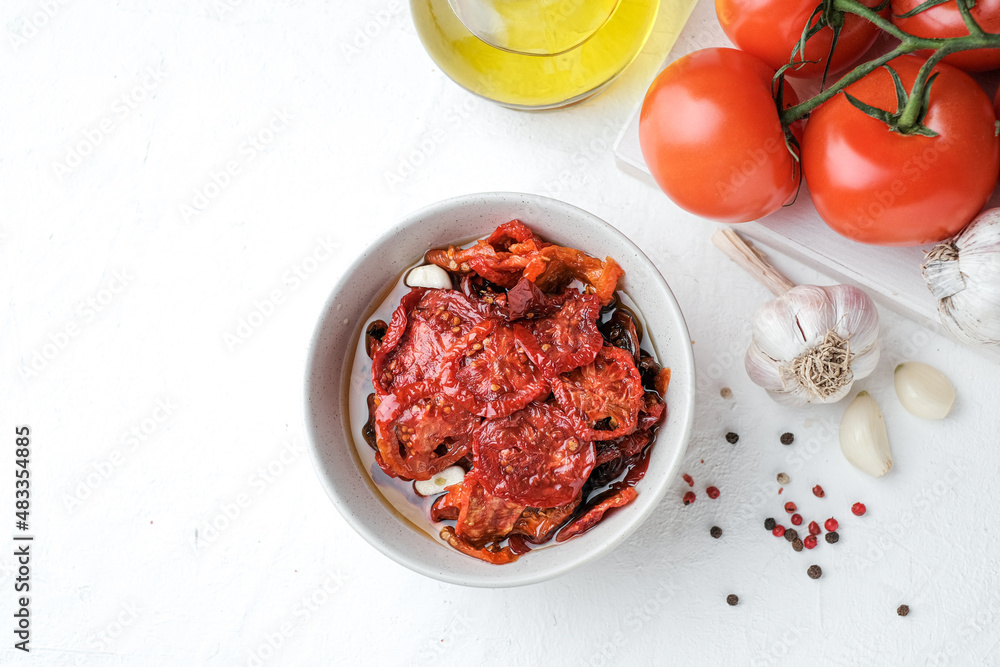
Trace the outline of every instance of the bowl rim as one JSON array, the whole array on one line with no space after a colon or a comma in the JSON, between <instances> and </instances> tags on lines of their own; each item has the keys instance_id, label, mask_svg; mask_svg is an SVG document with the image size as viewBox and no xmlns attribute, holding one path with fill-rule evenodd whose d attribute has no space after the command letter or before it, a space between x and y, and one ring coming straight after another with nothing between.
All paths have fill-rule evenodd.
<instances>
[{"instance_id":1,"label":"bowl rim","mask_svg":"<svg viewBox=\"0 0 1000 667\"><path fill-rule=\"evenodd\" d=\"M559 577L584 564L598 559L623 542L644 523L658 506L680 466L680 462L689 444L693 428L696 392L695 360L688 327L675 296L657 267L641 249L621 231L595 214L563 201L542 195L507 191L494 191L459 195L428 204L405 215L368 244L350 263L332 285L319 313L307 348L303 402L306 430L314 470L332 503L351 528L380 553L410 570L449 584L488 588L513 587L533 584ZM334 309L334 304L344 286L367 259L367 249L388 243L401 232L424 218L486 202L504 203L515 199L545 209L558 210L573 217L586 217L597 227L619 238L650 270L650 276L669 298L663 305L683 336L677 346L682 352L679 358L671 357L670 369L683 371L673 375L688 378L690 389L683 405L669 404L668 418L682 420L679 436L679 445L665 471L664 479L647 505L633 513L628 522L617 533L574 558L547 569L522 573L502 579L479 577L437 569L398 550L350 510L349 501L328 476L320 450L325 444L317 430L310 402L318 379L315 374L323 349L320 345L327 321ZM338 373L339 382L343 379L343 366Z\"/></svg>"}]
</instances>

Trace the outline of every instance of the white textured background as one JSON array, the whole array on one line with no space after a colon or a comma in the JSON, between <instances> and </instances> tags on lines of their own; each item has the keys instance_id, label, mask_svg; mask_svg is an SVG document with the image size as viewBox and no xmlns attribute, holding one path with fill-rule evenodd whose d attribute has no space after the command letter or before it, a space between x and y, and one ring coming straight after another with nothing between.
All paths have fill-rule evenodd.
<instances>
[{"instance_id":1,"label":"white textured background","mask_svg":"<svg viewBox=\"0 0 1000 667\"><path fill-rule=\"evenodd\" d=\"M842 405L796 410L779 409L749 382L741 367L751 313L769 296L710 246L711 225L679 211L663 195L615 169L610 148L665 54L666 26L660 25L640 59L606 94L572 109L536 115L509 111L472 97L451 83L423 53L402 0L356 2L203 0L88 2L81 0L6 0L0 10L0 286L0 542L0 658L3 664L73 665L798 664L851 665L996 664L1000 640L1000 532L997 528L998 365L883 310L885 357L876 375L861 383L883 406L897 463L884 480L870 480L844 462L835 438ZM671 284L688 319L698 364L699 402L695 432L683 469L695 477L699 500L683 508L679 479L656 514L619 551L550 583L512 590L463 589L414 575L379 554L352 532L325 497L305 450L302 391L306 344L327 293L347 260L403 213L445 197L483 190L518 190L556 196L604 217L644 247ZM32 653L13 650L13 428L21 423L32 427ZM908 358L933 363L953 378L960 396L952 416L940 423L922 423L899 407L890 382L893 365ZM842 542L797 554L761 527L790 498L811 518L839 517ZM813 271L776 256L777 264L798 282L826 281ZM781 470L793 478L781 497L773 477ZM848 512L856 499L870 507L860 520ZM817 582L804 573L814 561L826 574ZM787 429L798 436L790 448L776 440ZM807 492L818 481L828 493L822 501ZM723 491L714 502L702 492L709 483ZM730 429L742 436L734 448L723 439ZM715 523L726 531L719 541L707 534ZM907 619L895 616L901 602L913 609ZM739 607L724 604L728 593L740 595Z\"/></svg>"}]
</instances>

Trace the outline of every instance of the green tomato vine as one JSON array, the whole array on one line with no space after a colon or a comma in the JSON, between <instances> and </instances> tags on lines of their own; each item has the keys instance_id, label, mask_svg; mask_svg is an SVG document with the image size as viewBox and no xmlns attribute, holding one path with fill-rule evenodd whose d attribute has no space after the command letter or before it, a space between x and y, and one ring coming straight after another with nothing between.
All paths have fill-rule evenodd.
<instances>
[{"instance_id":1,"label":"green tomato vine","mask_svg":"<svg viewBox=\"0 0 1000 667\"><path fill-rule=\"evenodd\" d=\"M852 84L884 65L893 77L897 96L897 111L891 112L870 106L845 93L852 104L863 112L888 124L892 130L903 134L936 135L933 131L923 125L929 102L930 89L936 76L931 71L947 55L967 50L986 48L1000 48L1000 34L989 33L981 28L970 13L975 0L956 0L960 13L969 33L965 36L946 38L924 38L907 33L880 14L889 0L874 8L869 8L857 0L823 0L812 15L816 20L814 25L811 18L792 54L792 61L775 74L776 99L779 103L779 117L785 127L806 116L819 106ZM823 79L824 89L814 97L786 109L781 109L780 103L785 74L803 62L795 60L796 56L803 54L806 41L824 27L830 27L834 32L831 57L845 17L848 13L860 16L899 40L899 44L889 52L855 67L830 86L825 88L826 72ZM888 65L891 60L919 50L933 51L921 68L910 91L905 91L899 77ZM927 0L902 17L909 17L949 0Z\"/></svg>"}]
</instances>

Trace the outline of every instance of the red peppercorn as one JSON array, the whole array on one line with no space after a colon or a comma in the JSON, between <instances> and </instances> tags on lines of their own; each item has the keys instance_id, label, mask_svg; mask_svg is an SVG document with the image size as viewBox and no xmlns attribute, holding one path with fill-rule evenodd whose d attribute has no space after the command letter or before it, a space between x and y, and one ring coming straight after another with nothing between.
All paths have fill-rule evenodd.
<instances>
[{"instance_id":1,"label":"red peppercorn","mask_svg":"<svg viewBox=\"0 0 1000 667\"><path fill-rule=\"evenodd\" d=\"M688 505L694 502L696 498L695 494L689 490L683 497L683 501L684 505Z\"/></svg>"},{"instance_id":2,"label":"red peppercorn","mask_svg":"<svg viewBox=\"0 0 1000 667\"><path fill-rule=\"evenodd\" d=\"M808 526L808 528L810 535L820 535L821 530L817 522L811 521Z\"/></svg>"},{"instance_id":3,"label":"red peppercorn","mask_svg":"<svg viewBox=\"0 0 1000 667\"><path fill-rule=\"evenodd\" d=\"M682 478L688 485L693 487L694 482L692 477L688 474L684 474L683 473Z\"/></svg>"},{"instance_id":4,"label":"red peppercorn","mask_svg":"<svg viewBox=\"0 0 1000 667\"><path fill-rule=\"evenodd\" d=\"M853 505L851 509L852 513L858 516L863 516L866 512L866 506L859 502L858 502Z\"/></svg>"},{"instance_id":5,"label":"red peppercorn","mask_svg":"<svg viewBox=\"0 0 1000 667\"><path fill-rule=\"evenodd\" d=\"M803 541L803 546L807 549L814 549L817 545L817 539L815 535L808 535Z\"/></svg>"},{"instance_id":6,"label":"red peppercorn","mask_svg":"<svg viewBox=\"0 0 1000 667\"><path fill-rule=\"evenodd\" d=\"M794 502L788 501L784 506L785 511L790 514L797 512L797 507Z\"/></svg>"},{"instance_id":7,"label":"red peppercorn","mask_svg":"<svg viewBox=\"0 0 1000 667\"><path fill-rule=\"evenodd\" d=\"M812 490L815 496L821 498L825 497L825 492L820 485L815 485Z\"/></svg>"},{"instance_id":8,"label":"red peppercorn","mask_svg":"<svg viewBox=\"0 0 1000 667\"><path fill-rule=\"evenodd\" d=\"M785 533L785 529L782 525L778 525L772 530L772 534L777 537L783 537Z\"/></svg>"},{"instance_id":9,"label":"red peppercorn","mask_svg":"<svg viewBox=\"0 0 1000 667\"><path fill-rule=\"evenodd\" d=\"M802 524L803 520L800 514L795 513L791 516L790 520L792 524L797 526Z\"/></svg>"},{"instance_id":10,"label":"red peppercorn","mask_svg":"<svg viewBox=\"0 0 1000 667\"><path fill-rule=\"evenodd\" d=\"M839 526L837 520L831 517L825 521L824 526L828 532L832 532L837 530Z\"/></svg>"},{"instance_id":11,"label":"red peppercorn","mask_svg":"<svg viewBox=\"0 0 1000 667\"><path fill-rule=\"evenodd\" d=\"M706 493L711 499L715 499L719 497L720 493L717 487L710 486L706 488Z\"/></svg>"}]
</instances>

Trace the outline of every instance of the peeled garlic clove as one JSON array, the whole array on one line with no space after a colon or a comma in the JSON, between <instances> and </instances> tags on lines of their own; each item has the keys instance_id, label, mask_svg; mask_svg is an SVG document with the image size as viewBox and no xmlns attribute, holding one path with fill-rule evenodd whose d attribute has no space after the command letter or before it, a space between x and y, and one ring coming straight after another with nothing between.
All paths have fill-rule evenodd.
<instances>
[{"instance_id":1,"label":"peeled garlic clove","mask_svg":"<svg viewBox=\"0 0 1000 667\"><path fill-rule=\"evenodd\" d=\"M451 279L447 271L436 265L430 264L415 267L407 275L405 281L406 285L410 287L420 287L438 289L452 289L452 284Z\"/></svg>"},{"instance_id":2,"label":"peeled garlic clove","mask_svg":"<svg viewBox=\"0 0 1000 667\"><path fill-rule=\"evenodd\" d=\"M955 389L946 376L935 368L920 362L905 362L896 367L894 373L894 383L897 396L904 407L915 416L926 419L941 419L948 415L956 398Z\"/></svg>"},{"instance_id":3,"label":"peeled garlic clove","mask_svg":"<svg viewBox=\"0 0 1000 667\"><path fill-rule=\"evenodd\" d=\"M886 428L883 417L877 403L866 391L862 391L848 406L841 420L839 434L841 449L848 461L858 469L875 477L881 477L891 469L893 462Z\"/></svg>"},{"instance_id":4,"label":"peeled garlic clove","mask_svg":"<svg viewBox=\"0 0 1000 667\"><path fill-rule=\"evenodd\" d=\"M414 482L414 488L417 494L425 497L439 494L444 492L447 487L456 484L462 483L465 476L465 472L463 468L457 465L448 467L434 475L429 480L419 480Z\"/></svg>"}]
</instances>

